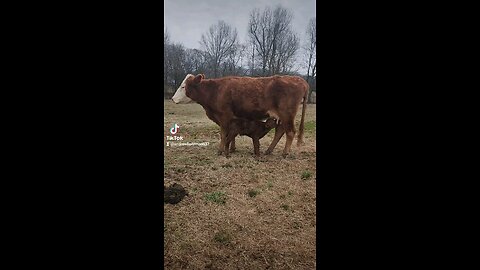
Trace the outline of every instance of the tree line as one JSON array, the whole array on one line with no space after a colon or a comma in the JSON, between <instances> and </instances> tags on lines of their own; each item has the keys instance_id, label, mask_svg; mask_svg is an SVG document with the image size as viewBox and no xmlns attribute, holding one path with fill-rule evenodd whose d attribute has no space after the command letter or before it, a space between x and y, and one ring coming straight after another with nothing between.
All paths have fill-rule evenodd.
<instances>
[{"instance_id":1,"label":"tree line","mask_svg":"<svg viewBox=\"0 0 480 270\"><path fill-rule=\"evenodd\" d=\"M255 9L251 11L248 24L248 39L243 43L239 42L237 30L223 21L219 21L202 34L200 42L202 49L191 49L172 41L167 28L164 32L164 98L170 98L187 74L196 74L203 73L208 78L217 78L227 76L270 76L280 74L300 75L305 78L310 85L309 102L312 94L316 89L316 22L315 18L310 19L306 32L306 39L301 43L298 34L294 32L291 25L293 17L292 12L280 6L275 8ZM301 66L307 69L307 74L299 74L294 67Z\"/></svg>"}]
</instances>

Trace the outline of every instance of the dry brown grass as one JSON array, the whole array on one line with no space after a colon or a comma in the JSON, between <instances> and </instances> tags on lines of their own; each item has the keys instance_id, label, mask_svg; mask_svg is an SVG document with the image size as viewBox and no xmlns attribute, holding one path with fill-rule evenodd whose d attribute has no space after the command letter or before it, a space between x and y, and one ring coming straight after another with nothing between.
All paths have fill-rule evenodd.
<instances>
[{"instance_id":1,"label":"dry brown grass","mask_svg":"<svg viewBox=\"0 0 480 270\"><path fill-rule=\"evenodd\" d=\"M237 151L229 159L216 155L219 139L219 127L208 119L202 107L197 104L177 105L166 99L164 116L165 124L165 136L170 135L168 131L173 123L179 123L180 129L179 136L184 136L185 142L210 142L210 146L189 146L165 147L164 153L165 159L164 181L167 186L176 183L181 184L190 194L176 205L164 204L164 211L164 265L165 269L315 269L316 263L315 247L316 215L315 112L315 105L308 104L306 119L305 145L300 148L296 148L296 138L292 147L292 154L285 159L280 156L285 143L284 135L271 155L254 160L252 140L247 137L237 137L236 142ZM273 130L261 140L261 152L264 152L273 138ZM224 195L225 204L215 202L221 191ZM296 130L301 116L301 111L297 116Z\"/></svg>"}]
</instances>

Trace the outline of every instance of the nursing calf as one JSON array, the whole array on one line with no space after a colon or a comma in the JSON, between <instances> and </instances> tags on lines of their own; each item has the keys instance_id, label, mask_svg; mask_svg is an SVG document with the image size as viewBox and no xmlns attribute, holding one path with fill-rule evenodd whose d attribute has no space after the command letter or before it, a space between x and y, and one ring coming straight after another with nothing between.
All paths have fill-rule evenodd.
<instances>
[{"instance_id":1,"label":"nursing calf","mask_svg":"<svg viewBox=\"0 0 480 270\"><path fill-rule=\"evenodd\" d=\"M277 126L276 119L272 118L268 118L266 122L260 121L254 121L243 119L233 119L230 123L227 129L227 132L225 148L225 156L229 158L229 147L230 143L234 140L237 135L245 135L252 138L254 147L254 155L259 156L260 154L259 149L260 145L259 140L265 136L271 129Z\"/></svg>"}]
</instances>

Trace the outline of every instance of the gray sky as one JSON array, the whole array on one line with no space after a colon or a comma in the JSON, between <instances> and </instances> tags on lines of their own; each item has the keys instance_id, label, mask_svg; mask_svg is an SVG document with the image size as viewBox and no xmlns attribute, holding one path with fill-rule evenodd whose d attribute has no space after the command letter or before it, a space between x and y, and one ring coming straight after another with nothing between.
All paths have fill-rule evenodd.
<instances>
[{"instance_id":1,"label":"gray sky","mask_svg":"<svg viewBox=\"0 0 480 270\"><path fill-rule=\"evenodd\" d=\"M164 0L164 27L166 27L172 42L181 43L188 48L195 48L200 49L200 43L201 35L207 31L211 25L216 24L219 20L223 20L228 24L237 28L239 41L244 43L247 37L247 30L250 12L255 8L262 10L267 6L273 8L279 4L293 12L292 29L299 35L301 44L304 43L305 32L310 19L316 16L316 5L315 0Z\"/></svg>"}]
</instances>

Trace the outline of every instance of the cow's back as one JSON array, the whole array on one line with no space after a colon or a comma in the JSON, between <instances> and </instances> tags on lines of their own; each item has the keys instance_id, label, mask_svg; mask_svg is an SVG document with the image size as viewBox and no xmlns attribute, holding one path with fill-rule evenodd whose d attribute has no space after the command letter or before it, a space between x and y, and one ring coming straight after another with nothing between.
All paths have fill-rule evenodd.
<instances>
[{"instance_id":1,"label":"cow's back","mask_svg":"<svg viewBox=\"0 0 480 270\"><path fill-rule=\"evenodd\" d=\"M220 84L222 88L221 90L229 100L229 105L236 116L249 119L266 119L269 115L269 111L275 111L289 107L295 107L294 104L300 104L308 88L308 84L301 77L295 76L274 76L270 77L255 78L251 77L229 77L223 78L223 82Z\"/></svg>"}]
</instances>

